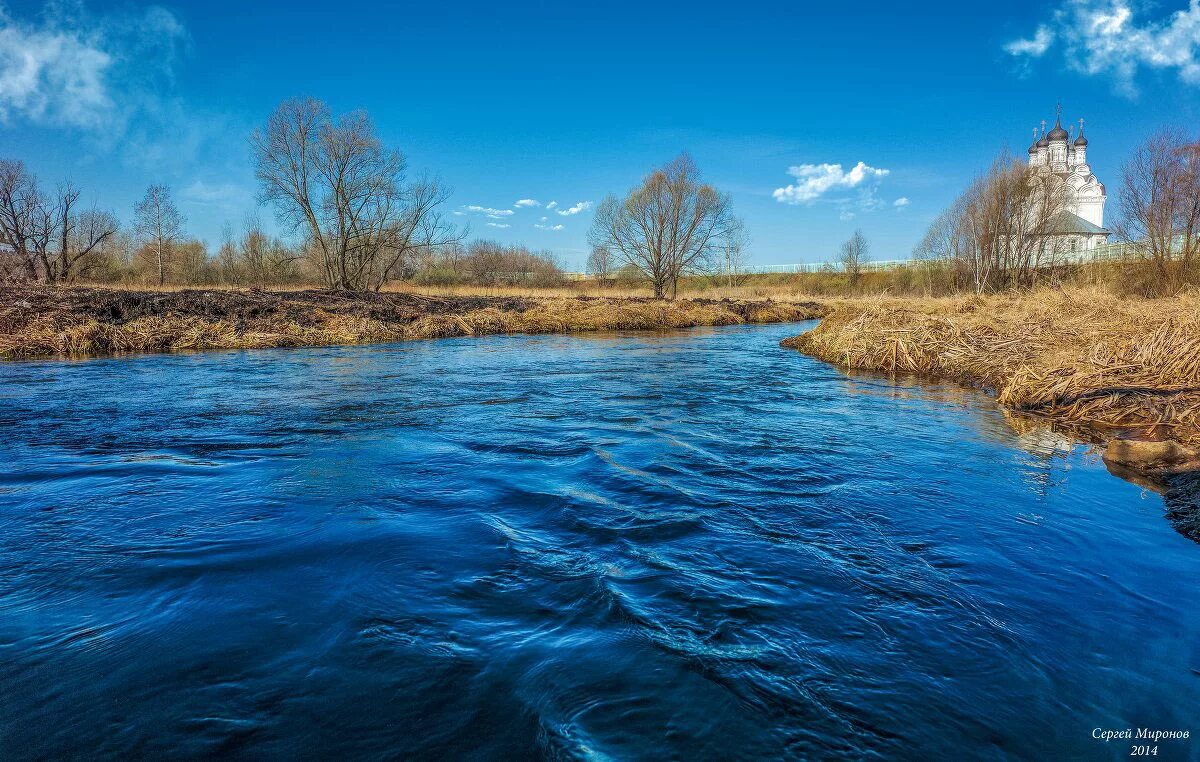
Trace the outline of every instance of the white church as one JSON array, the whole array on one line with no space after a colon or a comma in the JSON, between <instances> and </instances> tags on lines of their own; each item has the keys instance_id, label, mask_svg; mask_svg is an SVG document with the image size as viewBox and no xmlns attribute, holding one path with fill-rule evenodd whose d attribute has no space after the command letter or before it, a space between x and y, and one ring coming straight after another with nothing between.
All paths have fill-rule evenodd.
<instances>
[{"instance_id":1,"label":"white church","mask_svg":"<svg viewBox=\"0 0 1200 762\"><path fill-rule=\"evenodd\" d=\"M1054 174L1066 184L1069 190L1065 209L1051 220L1047 233L1054 241L1054 249L1066 252L1089 250L1107 242L1110 232L1102 226L1106 199L1106 188L1094 175L1087 161L1088 140L1083 133L1084 120L1080 119L1078 136L1074 138L1061 124L1061 106L1058 106L1055 126L1046 133L1046 121L1041 122L1041 136L1035 127L1033 144L1028 148L1029 164L1042 174Z\"/></svg>"}]
</instances>

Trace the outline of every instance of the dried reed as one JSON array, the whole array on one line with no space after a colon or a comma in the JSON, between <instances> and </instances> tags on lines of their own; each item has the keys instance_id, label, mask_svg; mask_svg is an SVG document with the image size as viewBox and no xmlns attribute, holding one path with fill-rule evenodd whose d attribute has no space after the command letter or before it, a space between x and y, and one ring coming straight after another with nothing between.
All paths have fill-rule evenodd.
<instances>
[{"instance_id":1,"label":"dried reed","mask_svg":"<svg viewBox=\"0 0 1200 762\"><path fill-rule=\"evenodd\" d=\"M640 330L806 320L826 312L822 305L724 300L680 300L671 302L622 298L436 297L407 293L361 295L331 292L194 291L140 292L123 290L28 288L0 288L0 358L228 348L253 348L351 344L445 337L516 333L557 333L610 330Z\"/></svg>"},{"instance_id":2,"label":"dried reed","mask_svg":"<svg viewBox=\"0 0 1200 762\"><path fill-rule=\"evenodd\" d=\"M1020 295L923 300L878 299L842 303L814 330L783 342L806 353L849 368L930 375L994 389L999 402L1015 410L1043 416L1075 428L1083 428L1103 438L1117 434L1169 439L1200 446L1200 301L1194 296L1157 300L1122 299L1098 290L1046 290Z\"/></svg>"}]
</instances>

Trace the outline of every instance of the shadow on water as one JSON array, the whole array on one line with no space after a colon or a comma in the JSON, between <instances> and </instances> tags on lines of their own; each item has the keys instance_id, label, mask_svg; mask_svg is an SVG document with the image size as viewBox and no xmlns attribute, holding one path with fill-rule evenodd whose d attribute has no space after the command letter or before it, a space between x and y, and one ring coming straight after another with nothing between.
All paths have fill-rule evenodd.
<instances>
[{"instance_id":1,"label":"shadow on water","mask_svg":"<svg viewBox=\"0 0 1200 762\"><path fill-rule=\"evenodd\" d=\"M0 757L125 756L596 758L988 758L1123 757L1129 750L1093 740L1094 727L1188 728L1200 699L1200 551L1194 543L1195 483L1179 481L1162 496L1111 477L1095 453L1046 427L1015 427L985 395L959 387L844 373L778 346L797 326L744 326L657 334L494 337L400 344L0 365L0 650Z\"/></svg>"}]
</instances>

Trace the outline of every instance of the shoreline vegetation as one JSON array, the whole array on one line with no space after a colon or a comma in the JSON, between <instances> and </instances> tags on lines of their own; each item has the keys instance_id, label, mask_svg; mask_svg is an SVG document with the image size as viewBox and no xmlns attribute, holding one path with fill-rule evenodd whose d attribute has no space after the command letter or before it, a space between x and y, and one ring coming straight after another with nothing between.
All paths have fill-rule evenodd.
<instances>
[{"instance_id":1,"label":"shoreline vegetation","mask_svg":"<svg viewBox=\"0 0 1200 762\"><path fill-rule=\"evenodd\" d=\"M645 296L573 294L569 289L423 292L273 291L232 289L134 290L93 287L0 286L0 360L171 351L346 345L467 336L669 329L822 319L817 327L781 344L845 369L925 376L993 391L1000 405L1023 416L1044 420L1078 439L1104 446L1109 467L1137 476L1158 477L1200 469L1200 295L1145 299L1118 296L1103 288L1043 289L986 296L928 297L867 296L810 298L788 291L758 290L753 298L684 298L663 301Z\"/></svg>"},{"instance_id":2,"label":"shoreline vegetation","mask_svg":"<svg viewBox=\"0 0 1200 762\"><path fill-rule=\"evenodd\" d=\"M759 323L797 322L824 316L829 309L815 301L784 302L769 300L702 299L656 300L643 297L562 296L482 296L430 295L402 292L211 290L152 291L80 287L0 286L0 359L214 349L239 349L364 344L420 339L503 334L570 333L615 330L649 330Z\"/></svg>"},{"instance_id":3,"label":"shoreline vegetation","mask_svg":"<svg viewBox=\"0 0 1200 762\"><path fill-rule=\"evenodd\" d=\"M1121 298L1101 289L1044 289L1025 293L933 299L868 298L841 302L813 331L785 340L782 345L848 369L927 376L991 390L1002 407L1048 422L1082 440L1106 446L1105 461L1114 468L1157 477L1200 469L1200 299L1193 295L1154 300Z\"/></svg>"}]
</instances>

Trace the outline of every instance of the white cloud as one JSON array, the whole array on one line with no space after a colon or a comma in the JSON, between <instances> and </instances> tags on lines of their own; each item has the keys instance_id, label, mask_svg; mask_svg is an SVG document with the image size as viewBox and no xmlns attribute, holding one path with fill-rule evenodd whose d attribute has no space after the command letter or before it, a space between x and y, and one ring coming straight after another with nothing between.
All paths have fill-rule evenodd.
<instances>
[{"instance_id":1,"label":"white cloud","mask_svg":"<svg viewBox=\"0 0 1200 762\"><path fill-rule=\"evenodd\" d=\"M1038 27L1033 37L1029 39L1017 39L1004 45L1004 50L1011 55L1018 56L1025 55L1035 57L1039 57L1046 53L1054 41L1054 33L1047 27L1043 25Z\"/></svg>"},{"instance_id":2,"label":"white cloud","mask_svg":"<svg viewBox=\"0 0 1200 762\"><path fill-rule=\"evenodd\" d=\"M202 180L197 180L182 189L180 193L180 200L190 204L215 207L228 210L244 209L253 205L253 192L249 189L233 183L209 183Z\"/></svg>"},{"instance_id":3,"label":"white cloud","mask_svg":"<svg viewBox=\"0 0 1200 762\"><path fill-rule=\"evenodd\" d=\"M588 209L592 206L592 202L588 201L582 201L566 209L557 209L556 213L563 216L572 216Z\"/></svg>"},{"instance_id":4,"label":"white cloud","mask_svg":"<svg viewBox=\"0 0 1200 762\"><path fill-rule=\"evenodd\" d=\"M554 209L558 206L558 202L556 201L552 201L547 204L546 204L545 208L548 210Z\"/></svg>"},{"instance_id":5,"label":"white cloud","mask_svg":"<svg viewBox=\"0 0 1200 762\"><path fill-rule=\"evenodd\" d=\"M532 199L521 199L516 201L514 205L516 207L537 207L541 205L539 201Z\"/></svg>"},{"instance_id":6,"label":"white cloud","mask_svg":"<svg viewBox=\"0 0 1200 762\"><path fill-rule=\"evenodd\" d=\"M839 219L842 221L849 221L854 219L856 215L852 212L848 210L844 209L839 213Z\"/></svg>"},{"instance_id":7,"label":"white cloud","mask_svg":"<svg viewBox=\"0 0 1200 762\"><path fill-rule=\"evenodd\" d=\"M155 5L133 16L90 17L80 6L51 4L43 20L36 24L16 20L0 7L0 123L19 118L44 126L73 128L111 133L122 131L137 109L147 109L148 91L154 89L151 80L160 75L170 79L177 48L186 42L186 32L172 13Z\"/></svg>"},{"instance_id":8,"label":"white cloud","mask_svg":"<svg viewBox=\"0 0 1200 762\"><path fill-rule=\"evenodd\" d=\"M1033 39L1013 41L1004 47L1013 56L1032 58L1040 57L1059 42L1065 64L1076 71L1091 76L1112 76L1117 89L1131 96L1136 94L1135 78L1141 69L1174 71L1182 82L1200 86L1200 0L1190 0L1186 7L1158 20L1135 19L1134 5L1128 0L1069 0L1054 12L1051 25L1059 31L1057 36L1047 31L1046 25L1040 26Z\"/></svg>"},{"instance_id":9,"label":"white cloud","mask_svg":"<svg viewBox=\"0 0 1200 762\"><path fill-rule=\"evenodd\" d=\"M86 39L80 32L50 28L35 28L19 25L0 10L0 118L7 122L14 116L22 116L36 123L90 128L98 127L113 105L106 80L113 63L112 56L100 49L96 40Z\"/></svg>"},{"instance_id":10,"label":"white cloud","mask_svg":"<svg viewBox=\"0 0 1200 762\"><path fill-rule=\"evenodd\" d=\"M911 204L910 200L906 197L900 197L893 202L893 206L898 209L901 209Z\"/></svg>"},{"instance_id":11,"label":"white cloud","mask_svg":"<svg viewBox=\"0 0 1200 762\"><path fill-rule=\"evenodd\" d=\"M564 229L564 225L561 224L549 225L539 223L535 223L534 227L541 230L560 231Z\"/></svg>"},{"instance_id":12,"label":"white cloud","mask_svg":"<svg viewBox=\"0 0 1200 762\"><path fill-rule=\"evenodd\" d=\"M831 191L856 188L866 183L867 197L873 196L873 184L889 174L890 170L873 168L860 161L847 173L841 164L804 164L790 167L788 171L798 182L774 190L773 195L778 202L794 205L810 204L825 194Z\"/></svg>"},{"instance_id":13,"label":"white cloud","mask_svg":"<svg viewBox=\"0 0 1200 762\"><path fill-rule=\"evenodd\" d=\"M487 222L485 226L502 229L510 228L511 224L491 222Z\"/></svg>"},{"instance_id":14,"label":"white cloud","mask_svg":"<svg viewBox=\"0 0 1200 762\"><path fill-rule=\"evenodd\" d=\"M489 207L485 207L477 205L469 205L462 208L469 212L477 214L482 214L493 219L501 219L513 215L514 211L510 209L498 209Z\"/></svg>"}]
</instances>

